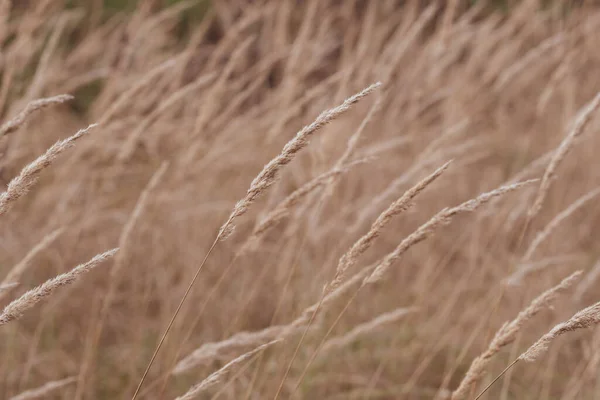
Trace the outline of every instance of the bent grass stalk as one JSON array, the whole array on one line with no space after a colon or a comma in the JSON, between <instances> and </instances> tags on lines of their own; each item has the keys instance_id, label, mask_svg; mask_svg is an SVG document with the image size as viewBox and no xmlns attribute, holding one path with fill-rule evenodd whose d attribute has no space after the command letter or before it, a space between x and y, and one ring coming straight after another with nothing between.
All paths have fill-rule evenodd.
<instances>
[{"instance_id":1,"label":"bent grass stalk","mask_svg":"<svg viewBox=\"0 0 600 400\"><path fill-rule=\"evenodd\" d=\"M362 158L342 166L338 161L332 169L314 178L290 194L283 200L263 219L256 225L251 234L244 242L234 256L217 281L212 287L205 300L200 307L196 317L187 333L184 337L183 343L187 342L191 336L195 327L208 304L220 287L240 256L246 252L256 248L265 233L283 219L290 213L293 206L313 191L322 186L327 184L330 180L348 171L355 166L370 161L370 158ZM164 389L171 373L174 369L180 354L182 346L180 346L173 359L168 372L162 376Z\"/></svg>"},{"instance_id":2,"label":"bent grass stalk","mask_svg":"<svg viewBox=\"0 0 600 400\"><path fill-rule=\"evenodd\" d=\"M584 106L575 120L572 128L556 150L548 166L545 171L534 203L528 213L528 222L538 214L541 209L552 182L555 176L557 168L573 147L577 138L582 134L590 121L594 112L600 105L600 91L589 103Z\"/></svg>"},{"instance_id":3,"label":"bent grass stalk","mask_svg":"<svg viewBox=\"0 0 600 400\"><path fill-rule=\"evenodd\" d=\"M537 180L533 180L500 187L492 191L484 193L455 207L444 209L437 214L401 242L394 251L387 255L378 265L369 276L366 277L342 310L320 342L317 348L313 353L296 384L294 389L294 393L298 389L310 366L315 359L318 353L337 324L355 299L362 288L368 284L378 282L389 269L393 263L397 261L410 247L428 238L440 227L449 224L454 216L467 212L473 212L481 206L495 198L518 189Z\"/></svg>"},{"instance_id":4,"label":"bent grass stalk","mask_svg":"<svg viewBox=\"0 0 600 400\"><path fill-rule=\"evenodd\" d=\"M563 280L557 285L541 294L532 301L529 306L519 313L515 319L510 322L505 323L496 333L486 351L476 358L472 363L464 378L452 394L451 400L458 400L467 396L471 389L482 377L493 356L499 352L504 347L514 341L524 324L536 315L543 309L549 307L554 300L563 292L567 290L581 276L582 272L578 271Z\"/></svg>"},{"instance_id":5,"label":"bent grass stalk","mask_svg":"<svg viewBox=\"0 0 600 400\"><path fill-rule=\"evenodd\" d=\"M17 130L24 124L30 115L42 109L52 105L61 104L73 100L74 96L64 94L52 97L35 100L31 102L19 113L15 117L8 121L0 127L0 138Z\"/></svg>"},{"instance_id":6,"label":"bent grass stalk","mask_svg":"<svg viewBox=\"0 0 600 400\"><path fill-rule=\"evenodd\" d=\"M558 214L540 231L536 235L523 256L520 267L509 276L506 280L507 283L512 285L519 284L524 277L531 271L531 261L537 249L563 221L576 211L600 194L600 188L596 188L582 196Z\"/></svg>"},{"instance_id":7,"label":"bent grass stalk","mask_svg":"<svg viewBox=\"0 0 600 400\"><path fill-rule=\"evenodd\" d=\"M339 260L334 277L330 283L324 287L320 300L311 317L288 365L285 373L275 397L276 400L280 394L285 380L289 373L305 337L322 305L323 299L341 285L348 270L357 263L359 257L367 251L372 245L383 229L392 219L396 215L401 213L409 208L412 200L443 173L448 167L451 162L448 162L427 177L420 181L389 206L376 220L372 225L369 231L358 240Z\"/></svg>"},{"instance_id":8,"label":"bent grass stalk","mask_svg":"<svg viewBox=\"0 0 600 400\"><path fill-rule=\"evenodd\" d=\"M531 346L510 364L487 386L483 389L475 399L477 400L499 379L511 368L519 361L532 362L536 361L548 348L551 342L556 338L566 333L581 329L587 328L596 325L600 322L600 301L578 312L568 320L558 324Z\"/></svg>"},{"instance_id":9,"label":"bent grass stalk","mask_svg":"<svg viewBox=\"0 0 600 400\"><path fill-rule=\"evenodd\" d=\"M526 236L533 219L538 215L543 205L552 183L556 176L556 171L558 167L574 146L576 140L583 132L591 119L594 112L600 105L600 92L598 92L594 98L587 104L583 107L575 120L571 129L555 151L544 173L533 204L528 210L526 219L517 242L519 249Z\"/></svg>"},{"instance_id":10,"label":"bent grass stalk","mask_svg":"<svg viewBox=\"0 0 600 400\"><path fill-rule=\"evenodd\" d=\"M336 163L336 167L314 178L290 194L283 200L262 220L256 225L251 234L240 247L215 284L211 287L210 291L198 311L197 316L191 325L187 333L184 337L183 343L187 342L191 336L195 327L208 304L221 286L241 255L248 251L257 247L264 233L283 219L291 212L291 208L295 205L303 198L316 189L327 184L330 179L345 173L355 166L370 161L370 158L363 158L338 167L338 163ZM181 351L180 346L174 357L171 365L169 371L173 370ZM163 389L167 380L172 373L168 372L161 378L164 379Z\"/></svg>"},{"instance_id":11,"label":"bent grass stalk","mask_svg":"<svg viewBox=\"0 0 600 400\"><path fill-rule=\"evenodd\" d=\"M42 155L22 169L19 175L11 180L5 192L0 195L0 215L5 214L12 206L16 200L28 193L37 181L42 170L51 165L60 154L73 146L75 142L86 134L98 124L93 124L85 128L80 130L72 136L63 140L58 141L52 146Z\"/></svg>"},{"instance_id":12,"label":"bent grass stalk","mask_svg":"<svg viewBox=\"0 0 600 400\"><path fill-rule=\"evenodd\" d=\"M197 365L210 361L224 351L235 349L246 346L255 346L258 344L273 340L279 337L284 339L296 333L305 326L319 304L316 303L303 310L300 316L290 323L285 325L271 326L260 331L250 332L239 332L224 340L218 342L206 343L194 351L178 363L173 371L175 375L182 373ZM323 299L322 305L328 305L335 301L350 290L356 284L364 279L373 269L376 265L372 265L363 269L350 278L334 291Z\"/></svg>"},{"instance_id":13,"label":"bent grass stalk","mask_svg":"<svg viewBox=\"0 0 600 400\"><path fill-rule=\"evenodd\" d=\"M38 388L27 390L11 398L10 400L29 400L41 398L46 397L51 392L66 386L77 381L77 377L70 377L64 379L48 382Z\"/></svg>"},{"instance_id":14,"label":"bent grass stalk","mask_svg":"<svg viewBox=\"0 0 600 400\"><path fill-rule=\"evenodd\" d=\"M332 178L336 178L345 173L355 166L370 161L370 158L364 158L351 162L346 165L336 166L332 169L314 178L293 192L289 195L277 205L255 226L251 235L241 247L242 254L247 249L255 249L258 245L259 240L265 233L290 214L292 207L299 203L302 199L306 197L315 190L320 187L328 184Z\"/></svg>"},{"instance_id":15,"label":"bent grass stalk","mask_svg":"<svg viewBox=\"0 0 600 400\"><path fill-rule=\"evenodd\" d=\"M245 197L237 203L225 223L221 226L217 235L185 291L153 354L133 395L132 400L136 400L144 381L173 324L207 260L219 241L224 240L233 232L234 227L233 223L238 217L242 216L264 191L274 184L281 168L290 163L298 152L308 145L309 137L339 116L346 112L355 104L378 88L382 84L376 83L347 99L341 105L320 114L315 121L298 132L294 138L285 145L281 153L268 163L252 182Z\"/></svg>"},{"instance_id":16,"label":"bent grass stalk","mask_svg":"<svg viewBox=\"0 0 600 400\"><path fill-rule=\"evenodd\" d=\"M557 226L572 214L600 194L600 187L593 190L582 196L553 218L546 226L543 230L538 233L530 245L523 258L525 262L530 261L537 249L543 241L547 239L550 234L557 228Z\"/></svg>"},{"instance_id":17,"label":"bent grass stalk","mask_svg":"<svg viewBox=\"0 0 600 400\"><path fill-rule=\"evenodd\" d=\"M140 195L129 218L123 227L122 232L119 238L119 248L122 250L116 255L115 260L110 271L109 285L103 297L98 318L95 319L88 345L84 354L84 358L80 367L77 390L75 394L75 399L79 399L95 356L95 352L105 323L109 315L121 272L127 260L128 252L131 240L132 232L143 214L151 196L156 187L160 183L168 168L168 163L164 161L159 168L153 175Z\"/></svg>"},{"instance_id":18,"label":"bent grass stalk","mask_svg":"<svg viewBox=\"0 0 600 400\"><path fill-rule=\"evenodd\" d=\"M199 383L191 388L183 395L176 398L175 400L192 400L205 391L219 383L224 376L234 367L257 354L276 343L280 342L280 340L275 340L265 344L261 345L254 349L234 359Z\"/></svg>"},{"instance_id":19,"label":"bent grass stalk","mask_svg":"<svg viewBox=\"0 0 600 400\"><path fill-rule=\"evenodd\" d=\"M322 349L322 353L336 349L342 348L353 343L362 336L372 332L387 324L395 322L405 316L418 310L418 307L401 307L389 312L384 313L370 320L355 327L345 334L328 340L324 345Z\"/></svg>"},{"instance_id":20,"label":"bent grass stalk","mask_svg":"<svg viewBox=\"0 0 600 400\"><path fill-rule=\"evenodd\" d=\"M61 274L45 282L41 285L27 292L17 299L13 301L5 307L0 317L0 325L3 325L14 320L21 318L25 312L33 307L45 298L51 295L59 288L70 284L78 280L80 276L92 270L106 260L113 257L117 252L119 248L115 248L104 253L98 254L89 261L76 267L67 273Z\"/></svg>"},{"instance_id":21,"label":"bent grass stalk","mask_svg":"<svg viewBox=\"0 0 600 400\"><path fill-rule=\"evenodd\" d=\"M51 244L63 231L63 229L57 229L43 238L38 244L31 249L23 259L12 268L0 284L0 287L6 287L10 285L16 285L17 280L27 269L31 264L34 258ZM0 301L4 296L5 292L0 291Z\"/></svg>"}]
</instances>

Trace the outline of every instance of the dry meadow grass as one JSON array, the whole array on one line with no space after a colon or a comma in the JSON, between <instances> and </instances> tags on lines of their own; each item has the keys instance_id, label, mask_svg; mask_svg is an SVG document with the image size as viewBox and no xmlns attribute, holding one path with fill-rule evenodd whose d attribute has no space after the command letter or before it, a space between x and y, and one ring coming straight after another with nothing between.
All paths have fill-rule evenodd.
<instances>
[{"instance_id":1,"label":"dry meadow grass","mask_svg":"<svg viewBox=\"0 0 600 400\"><path fill-rule=\"evenodd\" d=\"M0 179L3 187L0 194L0 399L30 399L474 399L488 385L482 399L591 399L600 397L600 295L600 206L600 46L600 8L592 2L521 0L499 9L493 1L341 0L196 0L169 2L143 0L117 11L115 1L0 0Z\"/></svg>"}]
</instances>

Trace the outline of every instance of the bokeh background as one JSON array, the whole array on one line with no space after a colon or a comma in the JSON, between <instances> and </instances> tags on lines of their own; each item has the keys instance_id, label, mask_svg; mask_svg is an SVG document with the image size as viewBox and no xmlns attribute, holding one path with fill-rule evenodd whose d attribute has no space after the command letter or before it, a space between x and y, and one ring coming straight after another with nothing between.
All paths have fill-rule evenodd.
<instances>
[{"instance_id":1,"label":"bokeh background","mask_svg":"<svg viewBox=\"0 0 600 400\"><path fill-rule=\"evenodd\" d=\"M206 343L217 343L241 332L250 333L290 323L320 299L324 285L332 279L339 259L396 198L451 159L449 168L383 229L347 275L358 273L389 254L405 238L439 211L507 183L542 177L552 157L586 104L600 91L600 7L593 1L256 0L186 1L0 0L0 108L4 124L34 100L65 93L75 99L34 112L20 129L1 138L0 181L4 188L21 169L55 142L96 121L101 124L41 173L39 183L0 218L0 268L3 278L19 264L18 286L2 294L2 306L30 289L110 248L121 246L119 255L37 305L20 319L0 327L0 398L8 398L51 381L73 378L42 398L71 399L131 398L161 336L223 222L259 172L305 124L372 83L380 80L383 86L313 136L308 147L281 171L280 178L237 222L234 234L212 251L146 379L139 399L174 399L231 360L260 344L232 346L215 352L184 373L172 374L175 364ZM600 184L600 112L596 111L558 168L540 213L527 217L540 185L536 183L500 197L472 213L460 214L430 238L410 248L378 283L345 294L322 310L298 347L302 334L294 334L248 362L198 398L252 399L283 398L320 399L448 399L477 355L485 350L497 329L516 316L532 299L578 269L585 272L578 284L522 327L517 337L493 357L470 398L550 327L598 300L600 206L596 192ZM598 396L600 330L590 329L564 335L534 364L517 364L486 394L488 399L592 399ZM332 178L319 180L253 247L246 247L255 227L289 195L341 165L345 168ZM357 327L393 310L411 309L407 314L367 330L343 346L317 350L322 339L340 337Z\"/></svg>"}]
</instances>

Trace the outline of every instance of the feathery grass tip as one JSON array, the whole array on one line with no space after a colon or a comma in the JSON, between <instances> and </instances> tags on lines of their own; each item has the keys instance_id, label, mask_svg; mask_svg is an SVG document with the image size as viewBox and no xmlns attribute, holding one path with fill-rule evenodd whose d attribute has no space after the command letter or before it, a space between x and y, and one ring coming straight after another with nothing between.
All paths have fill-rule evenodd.
<instances>
[{"instance_id":1,"label":"feathery grass tip","mask_svg":"<svg viewBox=\"0 0 600 400\"><path fill-rule=\"evenodd\" d=\"M346 99L341 105L323 112L317 117L315 121L301 129L292 140L287 143L280 154L270 161L254 179L251 184L244 198L239 201L235 206L227 220L221 227L219 231L218 237L222 240L228 237L233 230L234 226L233 224L234 220L244 214L255 200L268 188L274 183L281 168L290 163L298 152L307 146L309 137L336 118L346 112L355 104L378 88L382 84L378 82L368 87L362 91Z\"/></svg>"},{"instance_id":2,"label":"feathery grass tip","mask_svg":"<svg viewBox=\"0 0 600 400\"><path fill-rule=\"evenodd\" d=\"M194 386L187 392L183 395L176 398L176 400L190 400L195 398L203 392L219 383L226 374L234 367L250 358L274 344L280 342L280 340L275 340L262 345L234 359L217 371L213 373L201 382Z\"/></svg>"},{"instance_id":3,"label":"feathery grass tip","mask_svg":"<svg viewBox=\"0 0 600 400\"><path fill-rule=\"evenodd\" d=\"M0 195L0 215L5 214L14 203L18 199L29 192L29 191L37 181L40 172L51 164L60 154L74 145L75 141L79 139L92 129L98 125L93 124L79 131L72 136L57 142L52 146L42 155L22 169L19 175L11 180L8 185L7 190Z\"/></svg>"},{"instance_id":4,"label":"feathery grass tip","mask_svg":"<svg viewBox=\"0 0 600 400\"><path fill-rule=\"evenodd\" d=\"M536 315L543 309L549 307L554 300L563 292L573 285L574 282L580 278L582 271L577 271L563 280L557 285L550 289L544 292L532 301L529 306L519 313L515 319L504 324L496 333L487 349L473 361L469 369L461 382L457 388L452 394L451 400L458 400L466 397L472 388L482 377L493 356L499 352L502 348L515 340L519 332L524 324Z\"/></svg>"},{"instance_id":5,"label":"feathery grass tip","mask_svg":"<svg viewBox=\"0 0 600 400\"><path fill-rule=\"evenodd\" d=\"M8 121L0 127L0 139L6 134L9 134L17 130L26 121L29 116L37 111L52 105L64 103L74 99L74 96L64 94L52 97L35 100L26 105L24 109L12 119Z\"/></svg>"},{"instance_id":6,"label":"feathery grass tip","mask_svg":"<svg viewBox=\"0 0 600 400\"><path fill-rule=\"evenodd\" d=\"M53 294L58 289L63 286L73 283L82 275L90 271L106 260L114 256L119 249L116 248L97 255L87 262L76 267L72 270L66 273L57 276L45 282L41 285L27 292L6 306L0 316L0 326L7 323L20 318L23 314L45 298Z\"/></svg>"}]
</instances>

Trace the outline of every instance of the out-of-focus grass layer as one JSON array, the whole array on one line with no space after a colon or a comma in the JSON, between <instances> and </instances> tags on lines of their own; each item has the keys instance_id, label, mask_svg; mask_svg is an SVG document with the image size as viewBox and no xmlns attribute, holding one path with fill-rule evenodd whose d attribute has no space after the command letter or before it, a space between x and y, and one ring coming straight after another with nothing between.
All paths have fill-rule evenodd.
<instances>
[{"instance_id":1,"label":"out-of-focus grass layer","mask_svg":"<svg viewBox=\"0 0 600 400\"><path fill-rule=\"evenodd\" d=\"M188 31L191 24L199 22L204 17L211 6L211 0L195 0L195 5L186 8L181 13L181 20L178 26L179 36L184 36ZM117 13L126 12L132 12L135 8L139 0L103 0L104 12L104 17L107 18ZM91 7L94 0L67 0L67 8L86 7ZM185 0L163 0L162 2L164 7L168 7L184 1Z\"/></svg>"},{"instance_id":2,"label":"out-of-focus grass layer","mask_svg":"<svg viewBox=\"0 0 600 400\"><path fill-rule=\"evenodd\" d=\"M114 14L116 12L129 12L134 10L139 0L103 0L104 11L108 15ZM182 13L185 18L201 18L206 12L210 5L210 0L197 0L197 5L188 9ZM67 0L66 4L67 8L72 8L84 6L85 7L91 7L93 0ZM163 0L162 2L165 7L182 2L184 0Z\"/></svg>"},{"instance_id":3,"label":"out-of-focus grass layer","mask_svg":"<svg viewBox=\"0 0 600 400\"><path fill-rule=\"evenodd\" d=\"M195 0L196 4L181 11L176 36L183 40L187 37L192 27L199 23L204 17L211 7L211 0ZM104 81L100 79L78 89L75 94L75 100L70 105L77 114L85 114L96 97L101 90ZM103 19L107 19L116 14L133 12L139 0L103 0ZM66 4L66 8L70 9L79 8L92 8L94 0L67 0ZM163 7L170 7L185 0L163 0ZM77 33L70 38L77 41Z\"/></svg>"}]
</instances>

